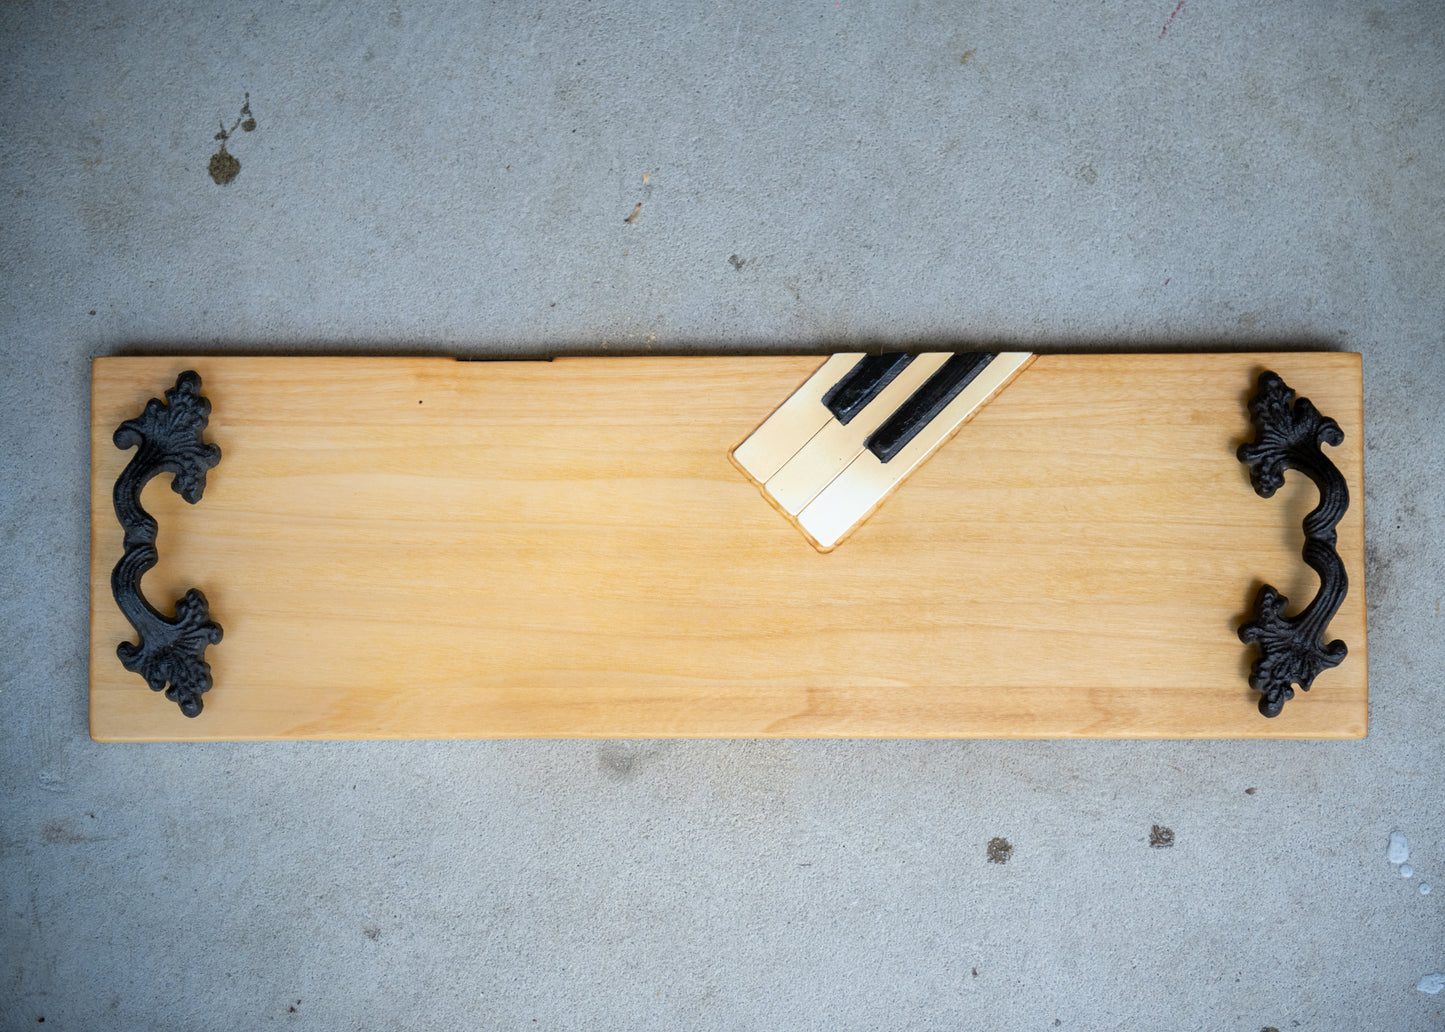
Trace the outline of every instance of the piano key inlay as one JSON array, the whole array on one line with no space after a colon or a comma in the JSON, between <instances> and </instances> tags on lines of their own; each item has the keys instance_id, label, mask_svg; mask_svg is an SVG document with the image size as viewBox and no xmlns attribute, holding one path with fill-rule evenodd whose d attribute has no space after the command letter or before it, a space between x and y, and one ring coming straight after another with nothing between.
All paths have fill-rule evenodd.
<instances>
[{"instance_id":1,"label":"piano key inlay","mask_svg":"<svg viewBox=\"0 0 1445 1032\"><path fill-rule=\"evenodd\" d=\"M942 353L832 356L731 454L735 463L820 551L829 551L843 541L916 469L1032 360L1032 353L1017 352L996 354Z\"/></svg>"}]
</instances>

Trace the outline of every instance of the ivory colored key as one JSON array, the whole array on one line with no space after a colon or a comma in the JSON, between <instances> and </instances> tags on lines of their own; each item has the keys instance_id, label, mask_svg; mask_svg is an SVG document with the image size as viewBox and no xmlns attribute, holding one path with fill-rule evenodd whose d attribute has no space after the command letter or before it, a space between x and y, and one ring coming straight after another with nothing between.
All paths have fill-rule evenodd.
<instances>
[{"instance_id":1,"label":"ivory colored key","mask_svg":"<svg viewBox=\"0 0 1445 1032\"><path fill-rule=\"evenodd\" d=\"M1001 353L975 374L965 387L885 462L866 447L797 514L797 524L822 550L834 547L881 503L894 488L944 443L1033 360L1032 353Z\"/></svg>"},{"instance_id":2,"label":"ivory colored key","mask_svg":"<svg viewBox=\"0 0 1445 1032\"><path fill-rule=\"evenodd\" d=\"M735 462L757 482L764 483L788 462L813 436L834 418L823 402L824 396L866 357L856 354L834 354L759 427L731 453Z\"/></svg>"},{"instance_id":3,"label":"ivory colored key","mask_svg":"<svg viewBox=\"0 0 1445 1032\"><path fill-rule=\"evenodd\" d=\"M777 505L790 515L796 516L863 451L868 437L918 388L951 357L949 353L927 353L916 356L849 424L831 421L817 432L781 469L765 482L765 490Z\"/></svg>"}]
</instances>

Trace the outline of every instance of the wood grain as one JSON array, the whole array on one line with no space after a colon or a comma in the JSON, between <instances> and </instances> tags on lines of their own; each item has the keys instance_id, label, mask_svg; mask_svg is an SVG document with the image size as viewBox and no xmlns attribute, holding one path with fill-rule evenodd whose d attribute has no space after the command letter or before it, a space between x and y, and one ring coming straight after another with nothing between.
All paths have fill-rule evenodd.
<instances>
[{"instance_id":1,"label":"wood grain","mask_svg":"<svg viewBox=\"0 0 1445 1032\"><path fill-rule=\"evenodd\" d=\"M730 463L727 453L820 364L820 357L562 359L530 363L391 358L106 358L93 363L91 731L101 741L541 736L1258 737L1361 737L1367 719L1360 361L1356 354L1266 354L1041 356L834 553L818 554ZM1234 634L1264 580L1303 606L1318 586L1300 557L1302 516L1318 501L1314 486L1297 473L1273 500L1256 497L1233 451L1250 433L1245 403L1263 368L1271 368L1341 424L1347 439L1330 453L1349 483L1353 503L1338 531L1351 594L1329 629L1351 652L1273 720L1261 718L1246 680L1251 653ZM188 586L202 588L226 637L207 652L217 683L193 721L120 666L114 648L132 634L110 597L109 574L122 549L110 489L130 455L111 444L112 431L192 367L214 405L208 437L224 451L200 504L190 508L156 477L142 499L159 521L161 562L142 587L164 612Z\"/></svg>"}]
</instances>

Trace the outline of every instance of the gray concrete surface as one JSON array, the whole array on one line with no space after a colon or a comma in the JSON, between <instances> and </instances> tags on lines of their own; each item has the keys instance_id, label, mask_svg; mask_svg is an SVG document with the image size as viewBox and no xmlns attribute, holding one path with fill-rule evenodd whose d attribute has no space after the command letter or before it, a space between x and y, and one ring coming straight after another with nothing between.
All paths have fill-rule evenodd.
<instances>
[{"instance_id":1,"label":"gray concrete surface","mask_svg":"<svg viewBox=\"0 0 1445 1032\"><path fill-rule=\"evenodd\" d=\"M1445 998L1416 990L1420 976L1445 969L1445 817L1442 813L1442 403L1445 399L1445 70L1441 10L1435 3L1200 0L1117 3L607 2L520 5L443 2L94 4L0 4L0 469L4 662L0 674L0 1026L55 1029L1340 1029L1439 1029ZM125 351L433 353L480 356L989 344L1055 348L1328 347L1365 353L1371 735L1358 743L477 742L123 747L92 744L86 730L88 359ZM248 91L258 127L229 141L241 173L223 188L206 174L218 123L232 124ZM1413 880L1386 861L1387 836L1398 828L1413 842ZM1013 843L1009 864L985 862L994 836ZM1173 848L1149 848L1152 824L1173 828Z\"/></svg>"}]
</instances>

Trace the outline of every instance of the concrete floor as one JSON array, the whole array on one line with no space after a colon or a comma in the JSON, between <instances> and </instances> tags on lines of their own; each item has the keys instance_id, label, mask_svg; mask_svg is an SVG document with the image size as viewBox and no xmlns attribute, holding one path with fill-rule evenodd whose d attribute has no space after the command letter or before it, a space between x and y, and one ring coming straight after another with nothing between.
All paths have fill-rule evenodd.
<instances>
[{"instance_id":1,"label":"concrete floor","mask_svg":"<svg viewBox=\"0 0 1445 1032\"><path fill-rule=\"evenodd\" d=\"M1445 25L1435 4L1396 2L911 3L567 2L545 6L437 2L81 4L34 0L0 5L0 590L6 659L0 672L0 1024L5 1029L473 1029L1438 1029L1445 997L1416 990L1422 975L1445 970L1442 580L1445 380ZM870 346L962 348L997 342L1035 348L1337 347L1365 353L1371 732L1363 742L463 742L101 747L86 736L88 359L128 351L432 353L492 357L600 352L813 351ZM247 92L258 127L229 140L242 171L224 188L206 174L218 124L234 125ZM1412 880L1386 861L1387 836L1400 829L1414 844ZM1009 864L986 862L991 837L1012 841ZM1172 849L1149 848L1152 824L1175 830Z\"/></svg>"}]
</instances>

